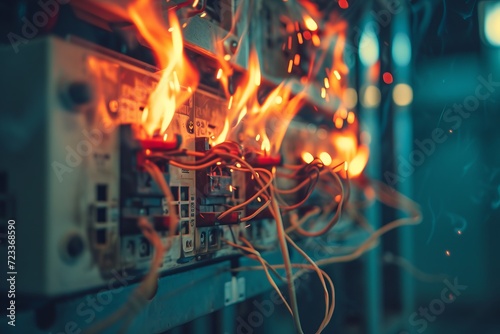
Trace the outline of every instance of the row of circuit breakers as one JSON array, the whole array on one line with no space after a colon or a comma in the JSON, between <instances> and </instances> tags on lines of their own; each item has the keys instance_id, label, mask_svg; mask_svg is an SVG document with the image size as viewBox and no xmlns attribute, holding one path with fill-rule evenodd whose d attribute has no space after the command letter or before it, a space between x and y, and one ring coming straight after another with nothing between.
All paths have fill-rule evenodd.
<instances>
[{"instance_id":1,"label":"row of circuit breakers","mask_svg":"<svg viewBox=\"0 0 500 334\"><path fill-rule=\"evenodd\" d=\"M268 247L276 242L275 227L265 210L249 225L239 222L240 215L248 215L262 204L257 202L218 220L217 216L228 208L244 201L257 192L250 175L217 166L194 171L173 167L166 161L157 161L173 195L174 202L169 206L161 190L146 171L140 168L138 160L150 143L135 139L132 124L140 123L148 97L159 80L154 70L147 65L133 61L121 61L85 47L52 37L32 41L18 55L4 49L2 56L10 66L2 74L1 91L10 93L2 97L7 110L1 114L1 142L6 149L0 162L0 170L7 183L2 194L3 214L15 216L17 221L17 238L24 243L17 250L18 271L17 286L19 292L44 296L56 296L97 287L118 271L147 272L154 252L152 246L142 234L138 226L138 218L147 216L166 244L170 233L174 232L172 245L164 257L161 272L173 270L237 254L235 250L221 242L222 238L231 239L242 233L256 245ZM181 149L203 152L209 149L210 139L221 134L228 101L199 87L194 94L175 112L168 131L178 140ZM179 221L177 231L169 231L169 207L175 208Z\"/></svg>"}]
</instances>

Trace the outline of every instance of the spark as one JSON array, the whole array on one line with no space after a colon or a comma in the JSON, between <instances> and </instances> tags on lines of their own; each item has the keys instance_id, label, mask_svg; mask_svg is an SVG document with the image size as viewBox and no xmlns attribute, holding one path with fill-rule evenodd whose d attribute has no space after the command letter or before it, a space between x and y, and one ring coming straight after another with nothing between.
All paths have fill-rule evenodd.
<instances>
[{"instance_id":1,"label":"spark","mask_svg":"<svg viewBox=\"0 0 500 334\"><path fill-rule=\"evenodd\" d=\"M334 74L337 79L337 80L341 80L341 78L340 73L336 70L334 70Z\"/></svg>"},{"instance_id":2,"label":"spark","mask_svg":"<svg viewBox=\"0 0 500 334\"><path fill-rule=\"evenodd\" d=\"M312 42L314 46L319 47L321 43L321 41L318 35L317 34L313 34L312 38Z\"/></svg>"},{"instance_id":3,"label":"spark","mask_svg":"<svg viewBox=\"0 0 500 334\"><path fill-rule=\"evenodd\" d=\"M298 66L300 64L300 60L301 60L300 54L295 54L294 61L294 65Z\"/></svg>"},{"instance_id":4,"label":"spark","mask_svg":"<svg viewBox=\"0 0 500 334\"><path fill-rule=\"evenodd\" d=\"M338 3L339 7L343 9L347 9L349 6L348 1L346 0L339 0Z\"/></svg>"},{"instance_id":5,"label":"spark","mask_svg":"<svg viewBox=\"0 0 500 334\"><path fill-rule=\"evenodd\" d=\"M352 111L348 113L347 120L348 124L353 124L355 120L355 116L354 111L353 113Z\"/></svg>"},{"instance_id":6,"label":"spark","mask_svg":"<svg viewBox=\"0 0 500 334\"><path fill-rule=\"evenodd\" d=\"M303 38L301 33L299 31L297 34L298 43L301 44L303 44Z\"/></svg>"},{"instance_id":7,"label":"spark","mask_svg":"<svg viewBox=\"0 0 500 334\"><path fill-rule=\"evenodd\" d=\"M323 86L321 89L321 96L324 100L326 97L326 90Z\"/></svg>"},{"instance_id":8,"label":"spark","mask_svg":"<svg viewBox=\"0 0 500 334\"><path fill-rule=\"evenodd\" d=\"M303 161L309 164L314 160L314 158L312 154L308 152L304 152L302 155L302 159L305 160Z\"/></svg>"},{"instance_id":9,"label":"spark","mask_svg":"<svg viewBox=\"0 0 500 334\"><path fill-rule=\"evenodd\" d=\"M324 165L328 166L332 163L332 159L330 155L326 152L321 152L319 156Z\"/></svg>"},{"instance_id":10,"label":"spark","mask_svg":"<svg viewBox=\"0 0 500 334\"><path fill-rule=\"evenodd\" d=\"M383 80L386 84L390 84L393 83L393 77L391 73L387 72L386 71L383 75Z\"/></svg>"},{"instance_id":11,"label":"spark","mask_svg":"<svg viewBox=\"0 0 500 334\"><path fill-rule=\"evenodd\" d=\"M341 129L343 127L343 123L344 123L343 119L339 117L339 119L338 117L335 121L335 124L336 128Z\"/></svg>"},{"instance_id":12,"label":"spark","mask_svg":"<svg viewBox=\"0 0 500 334\"><path fill-rule=\"evenodd\" d=\"M317 24L314 20L314 19L310 17L306 17L304 21L306 28L310 30L311 31L316 31L318 29L318 25Z\"/></svg>"}]
</instances>

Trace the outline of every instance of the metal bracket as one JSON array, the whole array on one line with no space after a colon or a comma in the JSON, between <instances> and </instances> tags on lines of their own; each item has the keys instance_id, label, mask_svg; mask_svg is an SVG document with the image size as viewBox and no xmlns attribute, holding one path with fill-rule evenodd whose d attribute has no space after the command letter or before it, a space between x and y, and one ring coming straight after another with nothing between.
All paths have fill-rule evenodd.
<instances>
[{"instance_id":1,"label":"metal bracket","mask_svg":"<svg viewBox=\"0 0 500 334\"><path fill-rule=\"evenodd\" d=\"M244 301L246 296L245 287L245 278L243 277L237 278L233 276L231 281L225 283L224 292L224 305L226 306L234 304L238 302Z\"/></svg>"}]
</instances>

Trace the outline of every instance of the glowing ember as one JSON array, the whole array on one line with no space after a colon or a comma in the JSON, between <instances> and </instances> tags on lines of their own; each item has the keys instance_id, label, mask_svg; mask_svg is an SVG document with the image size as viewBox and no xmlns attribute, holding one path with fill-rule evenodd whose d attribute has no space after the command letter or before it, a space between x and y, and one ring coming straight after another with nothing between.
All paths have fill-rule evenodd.
<instances>
[{"instance_id":1,"label":"glowing ember","mask_svg":"<svg viewBox=\"0 0 500 334\"><path fill-rule=\"evenodd\" d=\"M384 83L389 84L393 83L393 77L391 73L389 72L385 72L383 75L383 79Z\"/></svg>"},{"instance_id":2,"label":"glowing ember","mask_svg":"<svg viewBox=\"0 0 500 334\"><path fill-rule=\"evenodd\" d=\"M347 0L339 0L338 3L340 8L345 9L346 9L350 6L349 5Z\"/></svg>"},{"instance_id":3,"label":"glowing ember","mask_svg":"<svg viewBox=\"0 0 500 334\"><path fill-rule=\"evenodd\" d=\"M314 158L312 154L308 152L304 152L302 155L302 159L305 160L303 161L309 164L310 163L314 160Z\"/></svg>"},{"instance_id":4,"label":"glowing ember","mask_svg":"<svg viewBox=\"0 0 500 334\"><path fill-rule=\"evenodd\" d=\"M307 29L311 31L315 31L318 29L318 25L317 24L312 17L311 17L306 14L304 14L304 22Z\"/></svg>"},{"instance_id":5,"label":"glowing ember","mask_svg":"<svg viewBox=\"0 0 500 334\"><path fill-rule=\"evenodd\" d=\"M356 132L352 131L352 127L339 134L335 132L332 136L332 140L335 152L333 164L335 165L344 161L348 162L349 172L349 176L354 177L359 176L363 171L368 161L369 155L368 147L364 144L358 145L358 141L356 136Z\"/></svg>"},{"instance_id":6,"label":"glowing ember","mask_svg":"<svg viewBox=\"0 0 500 334\"><path fill-rule=\"evenodd\" d=\"M320 160L322 161L325 166L329 166L332 162L332 160L331 155L326 152L321 152L319 156Z\"/></svg>"}]
</instances>

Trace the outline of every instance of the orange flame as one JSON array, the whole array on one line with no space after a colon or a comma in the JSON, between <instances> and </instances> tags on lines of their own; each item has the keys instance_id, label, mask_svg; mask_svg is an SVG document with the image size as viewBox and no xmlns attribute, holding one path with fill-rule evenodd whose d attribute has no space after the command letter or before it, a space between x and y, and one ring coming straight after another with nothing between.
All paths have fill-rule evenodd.
<instances>
[{"instance_id":1,"label":"orange flame","mask_svg":"<svg viewBox=\"0 0 500 334\"><path fill-rule=\"evenodd\" d=\"M183 53L183 42L180 24L174 12L170 11L168 17L170 28L165 27L163 19L148 0L140 0L132 4L128 9L129 14L141 34L152 48L159 64L162 69L161 78L155 90L150 96L148 109L144 111L143 124L149 135L153 134L160 124L159 134L162 135L167 129L174 115L176 109L189 98L198 82L198 74L193 68ZM188 87L188 89L182 89L181 86Z\"/></svg>"},{"instance_id":2,"label":"orange flame","mask_svg":"<svg viewBox=\"0 0 500 334\"><path fill-rule=\"evenodd\" d=\"M168 27L161 13L161 3L147 0L134 0L120 1L120 4L109 1L94 1L96 5L108 10L115 14L132 20L139 32L153 50L158 66L162 69L159 73L161 77L155 89L150 96L147 107L144 111L142 119L143 126L149 136L156 134L164 135L174 115L176 109L184 103L191 95L193 91L197 86L199 76L197 72L191 65L183 51L183 39L180 25L174 11L168 11Z\"/></svg>"},{"instance_id":3,"label":"orange flame","mask_svg":"<svg viewBox=\"0 0 500 334\"><path fill-rule=\"evenodd\" d=\"M300 107L303 97L303 93L292 96L290 88L283 83L271 91L261 104L258 100L258 92L262 79L259 59L256 51L252 49L249 59L248 71L236 89L235 93L227 98L231 101L235 101L229 104L228 113L222 133L211 143L217 145L229 139L242 143L244 146L256 148L265 153L277 154L289 123ZM228 79L222 81L222 85L227 85Z\"/></svg>"},{"instance_id":4,"label":"orange flame","mask_svg":"<svg viewBox=\"0 0 500 334\"><path fill-rule=\"evenodd\" d=\"M352 131L347 131L341 134L335 133L331 138L335 152L335 160L333 161L333 165L339 164L344 161L347 162L348 169L350 177L357 177L362 173L368 161L369 155L368 147L364 144L359 145L356 134Z\"/></svg>"},{"instance_id":5,"label":"orange flame","mask_svg":"<svg viewBox=\"0 0 500 334\"><path fill-rule=\"evenodd\" d=\"M333 165L346 161L345 162L351 177L359 176L363 171L368 161L369 155L369 150L365 143L359 143L358 138L359 128L358 121L354 112L348 110L346 101L342 101L346 97L347 83L346 79L350 70L344 61L344 52L346 40L347 26L347 22L342 20L332 19L325 26L326 35L335 37L335 44L333 52L332 67L327 73L325 80L325 87L330 93L339 98L340 105L334 114L333 119L334 124L338 131L332 132L331 139L335 153Z\"/></svg>"},{"instance_id":6,"label":"orange flame","mask_svg":"<svg viewBox=\"0 0 500 334\"><path fill-rule=\"evenodd\" d=\"M252 50L249 59L249 69L242 81L238 86L234 94L230 95L228 87L229 83L229 77L233 72L224 71L221 80L222 85L225 89L227 95L229 95L229 101L231 102L228 106L228 114L226 118L223 130L220 134L212 143L214 145L220 144L226 140L229 134L231 128L237 126L248 112L247 104L250 100L255 98L261 79L259 59L255 50ZM227 63L219 59L222 68L226 67Z\"/></svg>"},{"instance_id":7,"label":"orange flame","mask_svg":"<svg viewBox=\"0 0 500 334\"><path fill-rule=\"evenodd\" d=\"M347 22L335 14L322 24L319 19L321 15L314 4L306 0L298 0L298 4L302 7L302 16L305 27L311 31L313 45L319 49L315 55L316 65L309 72L306 84L309 84L312 78L316 77L322 86L320 88L320 96L328 102L332 100L336 101L334 114L332 119L334 127L338 130L330 132L330 142L326 143L320 140L315 144L315 156L320 158L327 165L337 165L345 162L351 177L355 177L361 174L367 163L369 156L368 146L364 143L358 143L359 127L355 113L347 107L353 108L352 104L345 100L348 87L347 81L349 69L344 60L344 52L348 27ZM302 158L306 161L312 161L313 154L304 151ZM319 72L326 64L330 64L325 68L326 76L322 77ZM343 1L340 7L345 8L349 7L347 1ZM315 22L320 22L319 29L312 29L318 26ZM331 55L330 62L326 58Z\"/></svg>"},{"instance_id":8,"label":"orange flame","mask_svg":"<svg viewBox=\"0 0 500 334\"><path fill-rule=\"evenodd\" d=\"M268 93L263 102L258 100L262 82L261 66L256 50L250 52L248 70L235 90L229 89L233 69L229 63L230 57L224 52L223 41L214 41L221 48L217 57L221 66L216 75L224 88L228 99L228 114L224 122L224 127L212 144L218 144L230 139L270 154L277 154L289 123L301 106L306 91L312 87L313 81L321 83L320 96L328 102L332 96L337 102L331 105L336 109L333 119L334 125L340 130L332 133L331 152L324 151L323 157L331 157L333 163L339 160L348 161L351 175L359 175L365 166L369 154L367 148L362 145L358 147L357 135L358 127L354 112L347 109L341 99L347 88L348 67L342 59L346 40L347 23L335 17L325 22L321 22L321 14L314 4L306 0L299 0L294 5L290 1L291 13L299 14L299 19L286 25L287 31L295 36L301 45L308 39L318 51L305 78L300 78L305 87L302 93L293 96L291 89L292 80L282 83ZM118 6L115 1L106 0L95 3L119 15L132 20L140 33L153 50L158 64L161 69L161 78L149 99L147 108L143 111L142 120L144 128L149 136L166 134L176 109L186 101L197 87L199 76L184 54L181 27L173 10L168 12L166 25L159 3L146 0L122 0ZM301 56L295 53L287 66L300 66ZM317 76L324 69L325 57L331 53L332 57L325 74ZM333 53L329 51L333 44ZM301 26L308 30L302 31Z\"/></svg>"}]
</instances>

